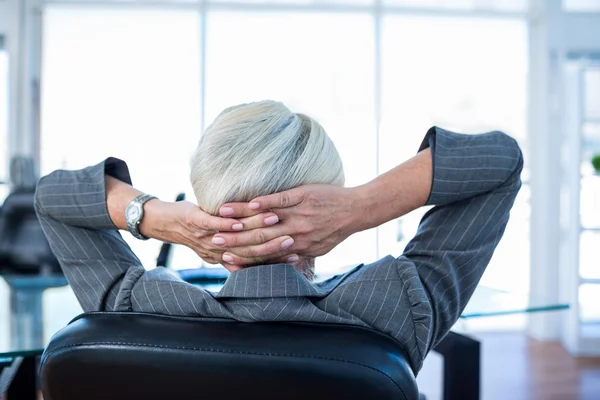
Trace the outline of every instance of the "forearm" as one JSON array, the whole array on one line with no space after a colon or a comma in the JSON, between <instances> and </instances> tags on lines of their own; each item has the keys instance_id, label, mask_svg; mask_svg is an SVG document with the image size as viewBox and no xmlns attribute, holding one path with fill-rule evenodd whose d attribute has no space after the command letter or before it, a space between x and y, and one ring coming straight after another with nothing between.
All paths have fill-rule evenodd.
<instances>
[{"instance_id":1,"label":"forearm","mask_svg":"<svg viewBox=\"0 0 600 400\"><path fill-rule=\"evenodd\" d=\"M436 127L431 129L426 136L419 153L409 160L365 185L354 189L355 196L356 220L352 222L357 231L372 228L399 217L424 205L446 205L494 191L517 191L520 186L519 174L523 163L522 155L518 145L513 138L501 132L493 132L475 135L456 134Z\"/></svg>"},{"instance_id":2,"label":"forearm","mask_svg":"<svg viewBox=\"0 0 600 400\"><path fill-rule=\"evenodd\" d=\"M431 191L433 174L432 163L432 155L429 148L420 152L412 158L368 183L354 189L357 200L355 204L357 212L356 230L360 231L376 227L386 222L400 217L426 204Z\"/></svg>"}]
</instances>

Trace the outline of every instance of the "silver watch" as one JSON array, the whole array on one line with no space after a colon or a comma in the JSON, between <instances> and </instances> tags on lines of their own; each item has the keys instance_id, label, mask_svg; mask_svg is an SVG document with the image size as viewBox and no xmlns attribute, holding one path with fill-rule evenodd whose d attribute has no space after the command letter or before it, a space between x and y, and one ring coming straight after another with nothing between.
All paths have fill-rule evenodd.
<instances>
[{"instance_id":1,"label":"silver watch","mask_svg":"<svg viewBox=\"0 0 600 400\"><path fill-rule=\"evenodd\" d=\"M144 215L143 205L148 201L156 198L157 197L147 194L141 194L134 198L128 205L125 210L125 217L128 230L132 235L138 239L143 240L148 240L149 238L142 235L139 231L138 227L141 222Z\"/></svg>"}]
</instances>

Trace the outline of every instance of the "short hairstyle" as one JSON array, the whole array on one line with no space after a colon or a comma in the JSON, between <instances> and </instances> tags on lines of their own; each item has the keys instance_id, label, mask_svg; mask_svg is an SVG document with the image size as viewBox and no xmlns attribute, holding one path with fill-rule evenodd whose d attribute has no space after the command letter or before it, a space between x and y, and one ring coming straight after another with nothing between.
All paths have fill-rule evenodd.
<instances>
[{"instance_id":1,"label":"short hairstyle","mask_svg":"<svg viewBox=\"0 0 600 400\"><path fill-rule=\"evenodd\" d=\"M234 106L225 109L206 130L191 161L191 182L199 206L207 213L217 215L221 206L228 202L247 202L257 197L282 191L306 184L330 184L344 186L344 173L341 159L333 143L321 125L313 119L305 115L291 112L283 103L267 100Z\"/></svg>"}]
</instances>

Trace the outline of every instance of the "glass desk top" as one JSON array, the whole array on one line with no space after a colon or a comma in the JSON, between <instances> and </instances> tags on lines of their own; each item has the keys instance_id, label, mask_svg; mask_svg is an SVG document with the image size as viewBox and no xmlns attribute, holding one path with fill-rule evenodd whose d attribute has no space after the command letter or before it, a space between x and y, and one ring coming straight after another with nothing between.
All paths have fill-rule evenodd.
<instances>
[{"instance_id":1,"label":"glass desk top","mask_svg":"<svg viewBox=\"0 0 600 400\"><path fill-rule=\"evenodd\" d=\"M73 293L67 285L64 277L46 277L44 281L36 278L21 280L8 279L11 283L9 287L5 279L0 279L0 306L0 359L14 357L40 354L52 336L82 311ZM552 301L529 299L527 293L513 293L479 285L460 318L466 319L514 314L561 310L569 308L568 304ZM201 285L212 291L218 291L221 285ZM40 290L44 286L49 288Z\"/></svg>"}]
</instances>

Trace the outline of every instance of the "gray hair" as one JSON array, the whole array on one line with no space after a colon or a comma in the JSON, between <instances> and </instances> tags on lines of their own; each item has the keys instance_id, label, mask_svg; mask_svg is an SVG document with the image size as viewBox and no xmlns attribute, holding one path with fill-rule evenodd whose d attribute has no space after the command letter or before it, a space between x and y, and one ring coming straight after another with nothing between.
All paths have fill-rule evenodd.
<instances>
[{"instance_id":1,"label":"gray hair","mask_svg":"<svg viewBox=\"0 0 600 400\"><path fill-rule=\"evenodd\" d=\"M344 173L341 159L333 143L320 124L308 116L291 112L283 103L267 100L230 107L223 111L207 129L201 139L191 162L191 181L198 204L204 211L217 216L219 208L226 202L247 202L257 197L282 191L306 184L330 184L344 186Z\"/></svg>"}]
</instances>

